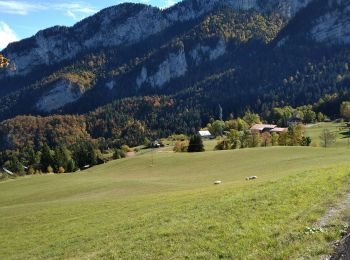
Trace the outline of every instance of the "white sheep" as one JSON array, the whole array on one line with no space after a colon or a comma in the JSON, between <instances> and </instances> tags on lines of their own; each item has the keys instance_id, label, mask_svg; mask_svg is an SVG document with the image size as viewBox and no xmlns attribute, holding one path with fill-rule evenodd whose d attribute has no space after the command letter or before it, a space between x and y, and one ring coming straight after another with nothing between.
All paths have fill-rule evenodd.
<instances>
[{"instance_id":1,"label":"white sheep","mask_svg":"<svg viewBox=\"0 0 350 260\"><path fill-rule=\"evenodd\" d=\"M214 184L217 185L221 184L223 182L221 181L215 181Z\"/></svg>"},{"instance_id":2,"label":"white sheep","mask_svg":"<svg viewBox=\"0 0 350 260\"><path fill-rule=\"evenodd\" d=\"M247 181L252 180L254 180L258 178L257 176L248 176L250 177L246 177L246 179Z\"/></svg>"}]
</instances>

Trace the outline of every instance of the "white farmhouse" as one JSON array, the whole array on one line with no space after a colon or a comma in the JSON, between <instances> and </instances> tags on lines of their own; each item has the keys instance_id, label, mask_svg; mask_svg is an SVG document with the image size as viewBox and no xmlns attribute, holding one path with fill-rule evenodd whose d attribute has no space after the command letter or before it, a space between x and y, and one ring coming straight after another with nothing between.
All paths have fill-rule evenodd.
<instances>
[{"instance_id":1,"label":"white farmhouse","mask_svg":"<svg viewBox=\"0 0 350 260\"><path fill-rule=\"evenodd\" d=\"M207 139L211 139L215 137L207 130L202 130L198 132L201 137Z\"/></svg>"}]
</instances>

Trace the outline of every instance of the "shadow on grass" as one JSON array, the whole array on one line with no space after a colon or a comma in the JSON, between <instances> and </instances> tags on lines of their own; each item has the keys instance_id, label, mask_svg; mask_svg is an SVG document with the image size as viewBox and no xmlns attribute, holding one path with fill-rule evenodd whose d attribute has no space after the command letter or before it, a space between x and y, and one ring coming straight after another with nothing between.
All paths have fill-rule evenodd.
<instances>
[{"instance_id":1,"label":"shadow on grass","mask_svg":"<svg viewBox=\"0 0 350 260\"><path fill-rule=\"evenodd\" d=\"M339 134L341 135L341 139L343 139L350 138L350 129L346 127L342 127L344 128L340 128L341 133L340 131Z\"/></svg>"}]
</instances>

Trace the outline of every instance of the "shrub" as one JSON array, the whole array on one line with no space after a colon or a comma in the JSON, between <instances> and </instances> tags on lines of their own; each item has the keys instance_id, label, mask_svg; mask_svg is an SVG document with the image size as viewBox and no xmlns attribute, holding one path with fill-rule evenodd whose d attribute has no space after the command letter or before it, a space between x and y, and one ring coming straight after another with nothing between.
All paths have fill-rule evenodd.
<instances>
[{"instance_id":1,"label":"shrub","mask_svg":"<svg viewBox=\"0 0 350 260\"><path fill-rule=\"evenodd\" d=\"M115 160L125 158L126 155L125 154L123 150L121 149L116 149L113 154L113 159Z\"/></svg>"},{"instance_id":2,"label":"shrub","mask_svg":"<svg viewBox=\"0 0 350 260\"><path fill-rule=\"evenodd\" d=\"M304 137L303 135L301 143L302 146L310 146L312 142L311 138L309 137Z\"/></svg>"},{"instance_id":3,"label":"shrub","mask_svg":"<svg viewBox=\"0 0 350 260\"><path fill-rule=\"evenodd\" d=\"M47 168L47 173L53 173L54 172L53 168L49 165Z\"/></svg>"},{"instance_id":4,"label":"shrub","mask_svg":"<svg viewBox=\"0 0 350 260\"><path fill-rule=\"evenodd\" d=\"M60 166L58 170L58 173L64 173L65 171L64 167Z\"/></svg>"},{"instance_id":5,"label":"shrub","mask_svg":"<svg viewBox=\"0 0 350 260\"><path fill-rule=\"evenodd\" d=\"M30 166L27 172L27 175L34 175L36 173L35 169L31 166Z\"/></svg>"},{"instance_id":6,"label":"shrub","mask_svg":"<svg viewBox=\"0 0 350 260\"><path fill-rule=\"evenodd\" d=\"M177 141L175 144L173 151L176 152L186 152L188 149L189 143L186 139L185 141Z\"/></svg>"},{"instance_id":7,"label":"shrub","mask_svg":"<svg viewBox=\"0 0 350 260\"><path fill-rule=\"evenodd\" d=\"M228 141L226 140L220 140L215 147L215 150L228 150L230 149L230 145Z\"/></svg>"},{"instance_id":8,"label":"shrub","mask_svg":"<svg viewBox=\"0 0 350 260\"><path fill-rule=\"evenodd\" d=\"M132 149L127 145L123 145L121 148L121 150L125 153L132 152Z\"/></svg>"},{"instance_id":9,"label":"shrub","mask_svg":"<svg viewBox=\"0 0 350 260\"><path fill-rule=\"evenodd\" d=\"M232 144L231 149L240 149L241 148L241 144L240 140L237 140Z\"/></svg>"}]
</instances>

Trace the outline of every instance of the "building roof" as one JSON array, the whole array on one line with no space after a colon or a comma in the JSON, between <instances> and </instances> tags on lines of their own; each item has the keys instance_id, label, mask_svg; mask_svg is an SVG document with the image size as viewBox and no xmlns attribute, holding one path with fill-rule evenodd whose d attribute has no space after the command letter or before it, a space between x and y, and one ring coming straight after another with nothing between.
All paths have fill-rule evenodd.
<instances>
[{"instance_id":1,"label":"building roof","mask_svg":"<svg viewBox=\"0 0 350 260\"><path fill-rule=\"evenodd\" d=\"M289 118L288 121L289 122L300 122L303 120L301 118L297 117L291 117L293 118Z\"/></svg>"},{"instance_id":2,"label":"building roof","mask_svg":"<svg viewBox=\"0 0 350 260\"><path fill-rule=\"evenodd\" d=\"M250 129L250 130L254 130L263 131L265 129L273 129L278 125L264 124L257 124L253 125Z\"/></svg>"},{"instance_id":3,"label":"building roof","mask_svg":"<svg viewBox=\"0 0 350 260\"><path fill-rule=\"evenodd\" d=\"M282 132L288 130L285 128L279 128L277 127L273 129L269 132L279 132L277 133Z\"/></svg>"},{"instance_id":4,"label":"building roof","mask_svg":"<svg viewBox=\"0 0 350 260\"><path fill-rule=\"evenodd\" d=\"M203 131L199 131L199 135L203 137L204 136L211 136L212 134L207 130L201 130Z\"/></svg>"},{"instance_id":5,"label":"building roof","mask_svg":"<svg viewBox=\"0 0 350 260\"><path fill-rule=\"evenodd\" d=\"M4 167L3 168L3 169L6 173L10 175L14 175L15 174Z\"/></svg>"}]
</instances>

